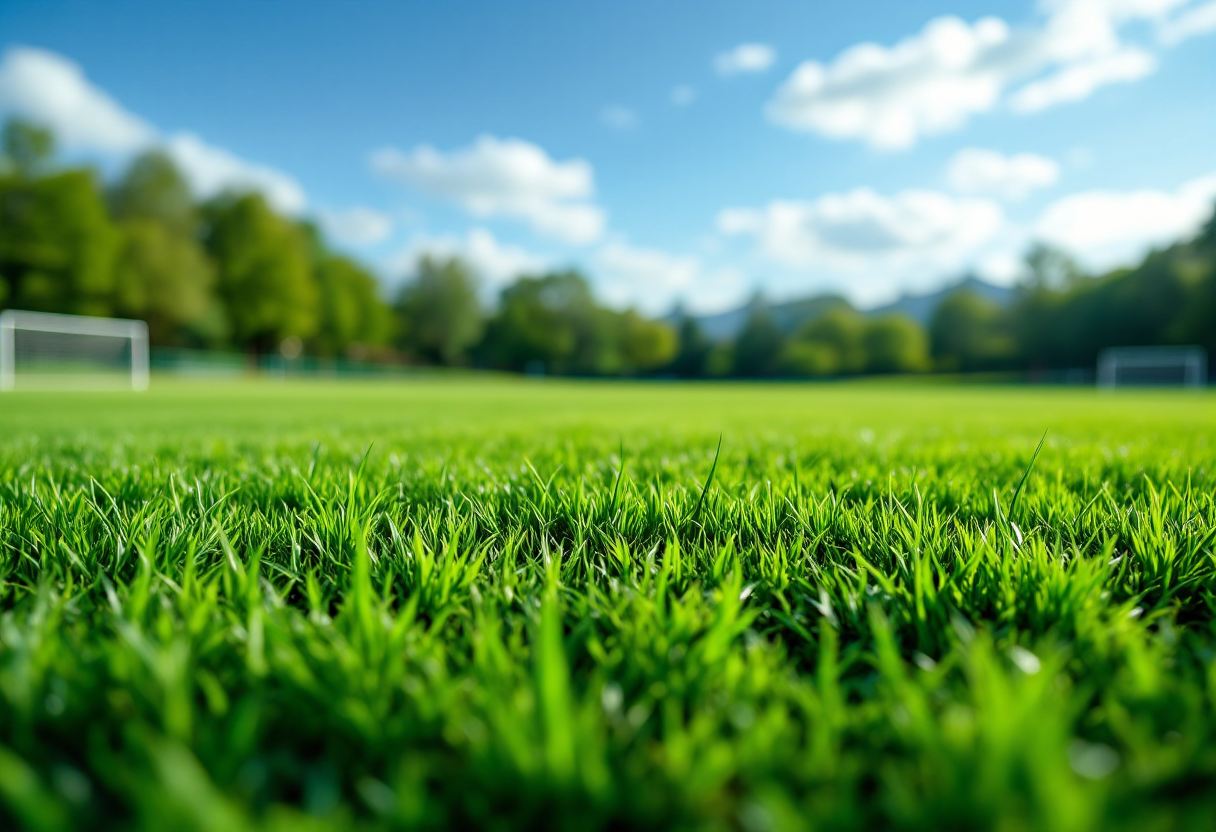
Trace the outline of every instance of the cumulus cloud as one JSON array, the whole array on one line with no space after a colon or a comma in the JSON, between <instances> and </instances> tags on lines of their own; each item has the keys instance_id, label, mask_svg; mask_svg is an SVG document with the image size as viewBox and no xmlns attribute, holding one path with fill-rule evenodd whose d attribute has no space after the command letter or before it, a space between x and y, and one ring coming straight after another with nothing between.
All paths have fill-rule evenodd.
<instances>
[{"instance_id":1,"label":"cumulus cloud","mask_svg":"<svg viewBox=\"0 0 1216 832\"><path fill-rule=\"evenodd\" d=\"M1069 65L1045 78L1028 84L1011 97L1010 106L1016 112L1032 113L1060 104L1084 100L1100 87L1113 83L1134 81L1153 73L1156 68L1156 59L1142 49L1127 48L1111 54L1099 56Z\"/></svg>"},{"instance_id":2,"label":"cumulus cloud","mask_svg":"<svg viewBox=\"0 0 1216 832\"><path fill-rule=\"evenodd\" d=\"M1065 249L1080 257L1090 268L1105 269L1135 261L1148 247L1166 245L1195 234L1212 215L1216 194L1216 172L1190 180L1172 191L1146 189L1133 191L1091 190L1065 196L1047 207L1033 229L1039 239Z\"/></svg>"},{"instance_id":3,"label":"cumulus cloud","mask_svg":"<svg viewBox=\"0 0 1216 832\"><path fill-rule=\"evenodd\" d=\"M643 301L650 305L669 303L672 295L693 288L700 271L700 264L696 258L687 256L675 256L660 250L633 247L624 242L614 241L603 246L595 255L595 263L603 292L611 302L620 303Z\"/></svg>"},{"instance_id":4,"label":"cumulus cloud","mask_svg":"<svg viewBox=\"0 0 1216 832\"><path fill-rule=\"evenodd\" d=\"M198 196L206 198L228 188L262 191L280 211L300 213L307 206L304 191L293 178L268 166L249 162L222 148L208 144L192 133L180 132L166 138L146 121L125 109L102 89L90 82L79 65L52 51L16 46L6 51L0 63L0 112L21 116L49 127L67 149L80 152L126 156L161 144L174 159Z\"/></svg>"},{"instance_id":5,"label":"cumulus cloud","mask_svg":"<svg viewBox=\"0 0 1216 832\"><path fill-rule=\"evenodd\" d=\"M169 138L165 145L168 152L186 177L195 193L206 199L227 190L260 191L275 208L288 214L300 214L306 208L307 200L303 189L294 178L276 169L247 161L222 148L210 145L193 133L178 133Z\"/></svg>"},{"instance_id":6,"label":"cumulus cloud","mask_svg":"<svg viewBox=\"0 0 1216 832\"><path fill-rule=\"evenodd\" d=\"M769 45L757 43L743 43L733 48L719 53L715 56L714 66L719 75L728 76L746 73L757 73L766 71L772 66L776 59L776 51Z\"/></svg>"},{"instance_id":7,"label":"cumulus cloud","mask_svg":"<svg viewBox=\"0 0 1216 832\"><path fill-rule=\"evenodd\" d=\"M921 134L938 133L957 128L971 115L994 108L1004 85L1003 74L992 58L1008 45L1012 35L1003 20L985 17L972 25L952 16L932 20L918 35L908 38L890 49L874 44L861 44L845 51L827 66L811 60L798 66L767 106L769 116L780 125L840 139L859 138L878 148L893 149L911 146Z\"/></svg>"},{"instance_id":8,"label":"cumulus cloud","mask_svg":"<svg viewBox=\"0 0 1216 832\"><path fill-rule=\"evenodd\" d=\"M665 312L676 299L687 298L698 311L718 308L737 300L744 282L742 275L729 268L708 269L694 256L672 254L658 249L637 247L623 240L614 240L599 248L593 259L594 271L597 277L597 290L609 303L619 306L634 305L651 314Z\"/></svg>"},{"instance_id":9,"label":"cumulus cloud","mask_svg":"<svg viewBox=\"0 0 1216 832\"><path fill-rule=\"evenodd\" d=\"M1209 2L1184 12L1175 18L1162 23L1158 31L1158 38L1164 45L1171 46L1191 38L1216 31L1216 2Z\"/></svg>"},{"instance_id":10,"label":"cumulus cloud","mask_svg":"<svg viewBox=\"0 0 1216 832\"><path fill-rule=\"evenodd\" d=\"M339 242L355 245L372 245L384 241L393 233L393 223L392 218L381 212L365 207L357 207L341 211L325 210L320 211L320 219L327 233Z\"/></svg>"},{"instance_id":11,"label":"cumulus cloud","mask_svg":"<svg viewBox=\"0 0 1216 832\"><path fill-rule=\"evenodd\" d=\"M1121 43L1120 28L1135 20L1158 20L1188 0L1051 0L1042 6L1046 17L1035 26L1015 30L998 17L985 17L971 23L950 15L933 19L918 33L889 47L868 42L851 47L826 64L812 60L801 63L771 98L766 111L774 123L836 139L859 139L879 149L910 148L920 137L956 130L973 116L993 110L1011 93L1009 104L1017 112L1031 112L1085 98L1104 85L1135 80L1155 71L1155 60L1148 52Z\"/></svg>"},{"instance_id":12,"label":"cumulus cloud","mask_svg":"<svg viewBox=\"0 0 1216 832\"><path fill-rule=\"evenodd\" d=\"M602 236L606 221L603 211L590 201L594 193L593 168L586 160L555 161L544 149L527 141L482 135L469 147L446 153L424 144L407 153L389 147L372 154L372 169L386 178L402 181L427 194L456 204L477 218L504 217L526 221L537 233L572 243L591 243Z\"/></svg>"},{"instance_id":13,"label":"cumulus cloud","mask_svg":"<svg viewBox=\"0 0 1216 832\"><path fill-rule=\"evenodd\" d=\"M761 255L777 263L798 269L869 270L876 272L920 266L942 269L956 267L1000 233L1004 220L1000 205L990 200L956 197L931 191L907 190L888 197L863 187L846 193L824 195L813 201L775 201L762 208L725 209L718 216L718 230L727 235L748 235L756 238Z\"/></svg>"},{"instance_id":14,"label":"cumulus cloud","mask_svg":"<svg viewBox=\"0 0 1216 832\"><path fill-rule=\"evenodd\" d=\"M969 195L991 196L1009 200L1023 199L1035 190L1053 185L1058 181L1060 170L1055 160L1029 153L1007 155L991 150L967 148L959 151L952 157L947 170L947 178L952 188L959 193Z\"/></svg>"},{"instance_id":15,"label":"cumulus cloud","mask_svg":"<svg viewBox=\"0 0 1216 832\"><path fill-rule=\"evenodd\" d=\"M14 47L6 51L0 63L0 109L32 120L52 129L61 143L70 150L129 153L143 148L156 140L157 133L148 123L126 110L105 92L88 80L77 64L53 52L27 47Z\"/></svg>"},{"instance_id":16,"label":"cumulus cloud","mask_svg":"<svg viewBox=\"0 0 1216 832\"><path fill-rule=\"evenodd\" d=\"M422 235L417 237L392 259L388 269L395 275L409 274L415 269L419 260L425 256L444 258L458 257L468 263L487 284L489 289L497 289L523 274L534 274L544 271L550 264L547 258L518 247L500 243L488 229L478 227L470 230L462 237L453 235L433 236Z\"/></svg>"}]
</instances>

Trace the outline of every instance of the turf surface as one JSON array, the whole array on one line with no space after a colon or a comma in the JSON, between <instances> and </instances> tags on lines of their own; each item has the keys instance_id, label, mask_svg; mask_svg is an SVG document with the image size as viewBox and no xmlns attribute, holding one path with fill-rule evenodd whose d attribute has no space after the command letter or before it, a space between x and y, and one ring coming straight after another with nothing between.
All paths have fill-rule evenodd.
<instances>
[{"instance_id":1,"label":"turf surface","mask_svg":"<svg viewBox=\"0 0 1216 832\"><path fill-rule=\"evenodd\" d=\"M146 394L18 394L0 398L0 829L645 828L734 829L1210 829L1216 826L1216 400L1206 395L883 385L650 385L437 379L384 384L159 384Z\"/></svg>"}]
</instances>

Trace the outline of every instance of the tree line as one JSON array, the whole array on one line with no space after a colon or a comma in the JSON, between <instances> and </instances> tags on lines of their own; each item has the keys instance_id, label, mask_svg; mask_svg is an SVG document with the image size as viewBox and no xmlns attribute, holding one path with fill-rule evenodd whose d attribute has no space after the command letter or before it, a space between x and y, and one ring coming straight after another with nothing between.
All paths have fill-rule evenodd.
<instances>
[{"instance_id":1,"label":"tree line","mask_svg":"<svg viewBox=\"0 0 1216 832\"><path fill-rule=\"evenodd\" d=\"M781 325L764 302L753 302L745 325L732 342L714 344L704 337L695 319L686 316L680 323L677 354L669 368L679 376L816 377L925 372L1039 372L1057 369L1093 368L1102 349L1118 346L1197 345L1216 355L1216 211L1197 236L1148 253L1137 266L1089 276L1064 251L1035 244L1026 255L1023 272L1010 303L997 303L963 284L936 306L926 328L899 314L867 316L839 298L817 298L816 313L792 327Z\"/></svg>"},{"instance_id":2,"label":"tree line","mask_svg":"<svg viewBox=\"0 0 1216 832\"><path fill-rule=\"evenodd\" d=\"M458 259L421 258L414 275L394 297L386 298L377 277L355 260L332 250L315 224L279 215L259 192L227 193L199 202L170 157L155 149L138 156L109 184L94 169L56 165L54 135L37 125L11 119L4 125L0 166L0 308L145 319L155 347L238 348L257 355L279 351L286 342L313 355L588 375L635 374L661 368L676 350L673 329L631 310L617 311L598 304L585 277L573 270L520 278L502 292L495 309L486 308L474 270Z\"/></svg>"},{"instance_id":3,"label":"tree line","mask_svg":"<svg viewBox=\"0 0 1216 832\"><path fill-rule=\"evenodd\" d=\"M574 375L658 375L682 377L821 377L924 372L1020 371L1093 366L1098 351L1109 346L1189 343L1216 350L1216 216L1197 237L1150 253L1136 267L1088 276L1065 253L1039 245L1031 250L1013 302L1002 305L963 289L940 302L926 328L905 315L867 315L836 297L808 301L814 312L790 326L757 299L735 339L714 342L688 314L654 321L633 310L617 311L598 302L586 277L574 269L519 277L487 305L473 269L459 258L421 258L411 278L391 298L364 265L331 249L314 223L281 215L257 192L230 192L199 202L168 155L154 149L137 157L110 183L90 168L57 166L53 134L23 120L4 124L0 173L0 307L147 320L154 345L272 353L288 342L312 355Z\"/></svg>"}]
</instances>

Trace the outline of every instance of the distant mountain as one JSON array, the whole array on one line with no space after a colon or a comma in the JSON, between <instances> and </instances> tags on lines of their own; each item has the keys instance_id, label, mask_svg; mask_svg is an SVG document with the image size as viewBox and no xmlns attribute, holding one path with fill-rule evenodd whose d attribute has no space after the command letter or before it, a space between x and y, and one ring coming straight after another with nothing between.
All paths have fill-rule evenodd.
<instances>
[{"instance_id":1,"label":"distant mountain","mask_svg":"<svg viewBox=\"0 0 1216 832\"><path fill-rule=\"evenodd\" d=\"M765 305L767 311L779 328L788 333L792 333L803 323L836 308L848 308L848 302L841 297L826 295ZM694 316L706 337L715 342L734 338L743 328L754 307L754 302L733 310L709 315ZM681 314L677 312L671 316L677 320Z\"/></svg>"},{"instance_id":2,"label":"distant mountain","mask_svg":"<svg viewBox=\"0 0 1216 832\"><path fill-rule=\"evenodd\" d=\"M905 295L895 302L878 307L860 310L865 315L895 313L907 315L924 326L928 325L937 306L946 298L957 291L968 290L1002 306L1011 302L1014 295L1013 289L992 284L974 277L968 277L957 283L927 294L917 295ZM767 304L766 308L778 327L785 332L792 333L804 323L836 308L849 308L848 302L839 296L823 295L796 300ZM694 316L706 337L714 341L731 340L742 330L756 303L754 301L736 309L714 314ZM676 322L684 315L679 309L668 315L668 320Z\"/></svg>"},{"instance_id":3,"label":"distant mountain","mask_svg":"<svg viewBox=\"0 0 1216 832\"><path fill-rule=\"evenodd\" d=\"M883 306L865 310L865 314L872 315L895 313L902 314L917 320L923 326L928 326L938 305L949 296L960 291L967 290L1001 306L1012 302L1015 292L1013 288L994 285L970 275L958 283L927 294L917 295L905 295L895 302Z\"/></svg>"}]
</instances>

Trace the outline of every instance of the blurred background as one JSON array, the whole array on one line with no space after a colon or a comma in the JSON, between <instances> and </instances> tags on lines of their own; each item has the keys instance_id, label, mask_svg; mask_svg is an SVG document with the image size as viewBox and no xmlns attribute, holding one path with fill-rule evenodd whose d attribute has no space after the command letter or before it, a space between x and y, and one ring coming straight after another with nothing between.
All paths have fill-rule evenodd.
<instances>
[{"instance_id":1,"label":"blurred background","mask_svg":"<svg viewBox=\"0 0 1216 832\"><path fill-rule=\"evenodd\" d=\"M1104 349L1169 345L1216 349L1216 0L1031 0L946 6L935 2L375 2L2 2L0 6L0 309L146 320L153 370L187 372L391 372L429 366L588 376L816 378L899 373L975 373L994 378L1093 383Z\"/></svg>"}]
</instances>

